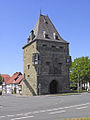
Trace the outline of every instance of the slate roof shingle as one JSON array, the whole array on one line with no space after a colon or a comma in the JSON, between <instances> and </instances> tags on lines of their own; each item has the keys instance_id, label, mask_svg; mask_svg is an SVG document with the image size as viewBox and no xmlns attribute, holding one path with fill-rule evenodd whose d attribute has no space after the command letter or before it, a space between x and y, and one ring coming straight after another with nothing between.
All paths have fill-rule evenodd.
<instances>
[{"instance_id":1,"label":"slate roof shingle","mask_svg":"<svg viewBox=\"0 0 90 120\"><path fill-rule=\"evenodd\" d=\"M23 46L24 49L27 45L28 45L36 40L40 39L41 40L55 41L58 42L69 43L67 41L63 40L64 39L60 36L55 27L51 21L48 16L45 16L40 14L40 15L33 30L34 31L34 35L35 35L34 39L27 42L26 45ZM44 31L48 36L48 38L45 38L43 34ZM56 38L55 40L53 35L55 32L56 36L57 34L58 40Z\"/></svg>"}]
</instances>

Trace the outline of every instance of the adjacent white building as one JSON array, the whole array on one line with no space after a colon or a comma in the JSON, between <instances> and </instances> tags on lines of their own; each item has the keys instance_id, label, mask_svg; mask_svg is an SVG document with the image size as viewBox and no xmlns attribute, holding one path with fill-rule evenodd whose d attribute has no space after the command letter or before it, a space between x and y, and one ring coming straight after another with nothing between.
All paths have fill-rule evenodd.
<instances>
[{"instance_id":1,"label":"adjacent white building","mask_svg":"<svg viewBox=\"0 0 90 120\"><path fill-rule=\"evenodd\" d=\"M21 72L16 72L16 74L15 72L11 78L9 75L1 75L3 79L2 90L2 94L21 94L22 92L22 84L21 83L23 79L23 76Z\"/></svg>"}]
</instances>

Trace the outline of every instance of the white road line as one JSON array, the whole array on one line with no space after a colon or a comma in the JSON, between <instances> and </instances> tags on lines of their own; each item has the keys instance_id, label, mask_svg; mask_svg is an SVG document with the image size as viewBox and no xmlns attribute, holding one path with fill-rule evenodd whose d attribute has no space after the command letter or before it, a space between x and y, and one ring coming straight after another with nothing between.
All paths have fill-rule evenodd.
<instances>
[{"instance_id":1,"label":"white road line","mask_svg":"<svg viewBox=\"0 0 90 120\"><path fill-rule=\"evenodd\" d=\"M90 104L90 103L86 103L86 104L75 105L66 107L62 107L50 109L45 110L45 112L47 112L59 110L67 109L77 107L84 106Z\"/></svg>"},{"instance_id":2,"label":"white road line","mask_svg":"<svg viewBox=\"0 0 90 120\"><path fill-rule=\"evenodd\" d=\"M36 111L32 112L32 114L36 114L41 112L39 111Z\"/></svg>"},{"instance_id":3,"label":"white road line","mask_svg":"<svg viewBox=\"0 0 90 120\"><path fill-rule=\"evenodd\" d=\"M52 109L47 109L46 112L48 112L52 111Z\"/></svg>"},{"instance_id":4,"label":"white road line","mask_svg":"<svg viewBox=\"0 0 90 120\"><path fill-rule=\"evenodd\" d=\"M50 114L54 114L63 113L67 112L64 110L62 111L58 111L48 113Z\"/></svg>"},{"instance_id":5,"label":"white road line","mask_svg":"<svg viewBox=\"0 0 90 120\"><path fill-rule=\"evenodd\" d=\"M18 114L15 115L17 116L22 116L24 114L22 113Z\"/></svg>"},{"instance_id":6,"label":"white road line","mask_svg":"<svg viewBox=\"0 0 90 120\"><path fill-rule=\"evenodd\" d=\"M7 117L12 117L16 115L14 115L7 115Z\"/></svg>"},{"instance_id":7,"label":"white road line","mask_svg":"<svg viewBox=\"0 0 90 120\"><path fill-rule=\"evenodd\" d=\"M89 106L84 106L86 107L75 108L77 109L78 109L78 110L87 108Z\"/></svg>"},{"instance_id":8,"label":"white road line","mask_svg":"<svg viewBox=\"0 0 90 120\"><path fill-rule=\"evenodd\" d=\"M61 110L64 111L64 109L74 108L79 107L76 109L82 109L86 108L86 105L90 105L90 103L87 103L83 104L75 105L71 106L61 107L49 109L44 109L36 111L29 112L25 113L22 113L11 115L0 116L0 118L5 117L9 116L7 117L18 116L23 116L27 117L27 115L33 114L37 114L47 112L53 112Z\"/></svg>"},{"instance_id":9,"label":"white road line","mask_svg":"<svg viewBox=\"0 0 90 120\"><path fill-rule=\"evenodd\" d=\"M64 109L70 108L83 106L88 105L90 104L90 103L86 103L86 104L75 105L67 107L64 107Z\"/></svg>"},{"instance_id":10,"label":"white road line","mask_svg":"<svg viewBox=\"0 0 90 120\"><path fill-rule=\"evenodd\" d=\"M22 117L10 119L13 120L18 120L22 119L31 118L35 116L25 116L27 117Z\"/></svg>"},{"instance_id":11,"label":"white road line","mask_svg":"<svg viewBox=\"0 0 90 120\"><path fill-rule=\"evenodd\" d=\"M5 116L0 116L0 118L3 118L7 116Z\"/></svg>"},{"instance_id":12,"label":"white road line","mask_svg":"<svg viewBox=\"0 0 90 120\"><path fill-rule=\"evenodd\" d=\"M4 107L0 106L0 109Z\"/></svg>"},{"instance_id":13,"label":"white road line","mask_svg":"<svg viewBox=\"0 0 90 120\"><path fill-rule=\"evenodd\" d=\"M27 116L27 115L32 113L33 112L29 112L27 113L22 114L26 116Z\"/></svg>"},{"instance_id":14,"label":"white road line","mask_svg":"<svg viewBox=\"0 0 90 120\"><path fill-rule=\"evenodd\" d=\"M48 111L46 110L40 110L39 112L41 113L46 112Z\"/></svg>"}]
</instances>

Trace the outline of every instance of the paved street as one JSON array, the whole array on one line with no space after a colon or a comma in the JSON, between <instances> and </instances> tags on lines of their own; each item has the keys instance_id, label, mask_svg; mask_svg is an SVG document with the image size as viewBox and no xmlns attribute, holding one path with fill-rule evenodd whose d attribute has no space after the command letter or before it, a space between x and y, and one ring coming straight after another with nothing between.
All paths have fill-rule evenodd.
<instances>
[{"instance_id":1,"label":"paved street","mask_svg":"<svg viewBox=\"0 0 90 120\"><path fill-rule=\"evenodd\" d=\"M90 93L84 93L79 95L63 96L36 96L32 97L22 96L0 96L0 120L59 120L64 118L68 118L85 117L90 117Z\"/></svg>"}]
</instances>

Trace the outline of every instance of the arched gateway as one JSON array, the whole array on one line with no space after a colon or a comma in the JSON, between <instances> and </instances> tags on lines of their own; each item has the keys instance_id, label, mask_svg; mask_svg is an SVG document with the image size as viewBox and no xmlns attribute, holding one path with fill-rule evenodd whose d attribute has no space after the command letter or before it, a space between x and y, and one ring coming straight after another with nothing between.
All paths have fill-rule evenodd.
<instances>
[{"instance_id":1,"label":"arched gateway","mask_svg":"<svg viewBox=\"0 0 90 120\"><path fill-rule=\"evenodd\" d=\"M54 94L57 93L57 88L58 84L56 80L53 80L50 84L49 88L50 90L50 94Z\"/></svg>"}]
</instances>

